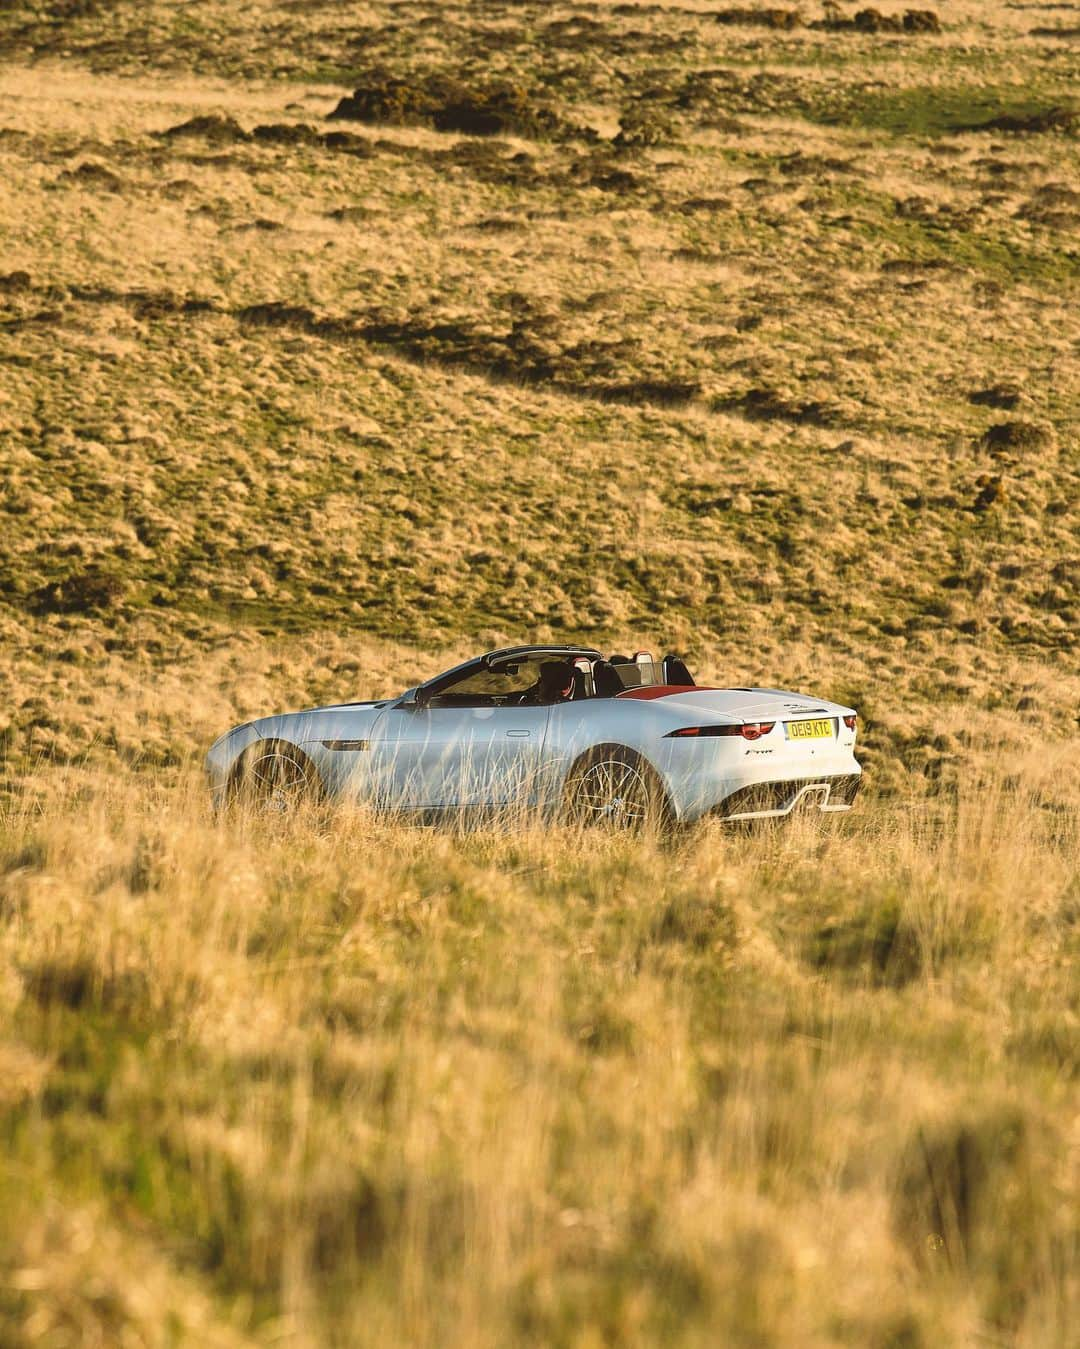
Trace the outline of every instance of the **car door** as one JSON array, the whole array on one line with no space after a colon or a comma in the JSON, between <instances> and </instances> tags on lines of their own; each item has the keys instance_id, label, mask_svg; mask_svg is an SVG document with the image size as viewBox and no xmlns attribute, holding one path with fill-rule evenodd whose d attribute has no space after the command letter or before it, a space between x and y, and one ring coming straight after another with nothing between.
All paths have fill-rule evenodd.
<instances>
[{"instance_id":1,"label":"car door","mask_svg":"<svg viewBox=\"0 0 1080 1349\"><path fill-rule=\"evenodd\" d=\"M377 727L371 743L373 794L376 804L395 809L439 809L535 802L540 790L539 777L549 713L548 707L418 707L389 707Z\"/></svg>"},{"instance_id":2,"label":"car door","mask_svg":"<svg viewBox=\"0 0 1080 1349\"><path fill-rule=\"evenodd\" d=\"M418 707L410 697L387 707L374 727L368 751L370 770L369 800L377 809L406 810L420 808L429 793L420 779L426 741L430 733L429 709Z\"/></svg>"},{"instance_id":3,"label":"car door","mask_svg":"<svg viewBox=\"0 0 1080 1349\"><path fill-rule=\"evenodd\" d=\"M547 706L483 707L456 709L432 708L429 713L431 731L424 747L421 779L430 798L425 804L447 808L532 804L537 797L538 779L549 715Z\"/></svg>"}]
</instances>

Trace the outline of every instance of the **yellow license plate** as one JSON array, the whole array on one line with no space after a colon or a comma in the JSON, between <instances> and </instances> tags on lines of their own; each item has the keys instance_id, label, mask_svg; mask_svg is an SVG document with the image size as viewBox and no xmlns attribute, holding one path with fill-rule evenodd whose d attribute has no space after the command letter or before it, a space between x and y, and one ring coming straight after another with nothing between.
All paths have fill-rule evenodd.
<instances>
[{"instance_id":1,"label":"yellow license plate","mask_svg":"<svg viewBox=\"0 0 1080 1349\"><path fill-rule=\"evenodd\" d=\"M831 738L833 734L833 721L829 719L820 719L795 722L789 722L785 724L788 739L812 739Z\"/></svg>"}]
</instances>

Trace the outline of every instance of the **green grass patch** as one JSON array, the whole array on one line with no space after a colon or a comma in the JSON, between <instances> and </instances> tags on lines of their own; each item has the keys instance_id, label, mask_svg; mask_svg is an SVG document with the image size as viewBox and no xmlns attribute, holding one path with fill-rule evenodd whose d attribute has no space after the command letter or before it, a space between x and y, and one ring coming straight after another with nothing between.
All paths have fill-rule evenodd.
<instances>
[{"instance_id":1,"label":"green grass patch","mask_svg":"<svg viewBox=\"0 0 1080 1349\"><path fill-rule=\"evenodd\" d=\"M842 98L833 112L825 111L819 120L827 124L873 129L898 137L935 137L978 129L987 122L1001 117L1024 118L1036 116L1062 103L1061 97L1048 93L1042 95L1013 87L995 88L979 85L950 87L926 86L896 90L885 93L853 93Z\"/></svg>"}]
</instances>

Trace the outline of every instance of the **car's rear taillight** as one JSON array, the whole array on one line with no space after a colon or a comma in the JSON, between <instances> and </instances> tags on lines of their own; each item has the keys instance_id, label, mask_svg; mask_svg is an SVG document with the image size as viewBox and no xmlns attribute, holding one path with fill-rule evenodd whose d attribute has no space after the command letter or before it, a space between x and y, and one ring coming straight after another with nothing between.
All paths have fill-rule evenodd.
<instances>
[{"instance_id":1,"label":"car's rear taillight","mask_svg":"<svg viewBox=\"0 0 1080 1349\"><path fill-rule=\"evenodd\" d=\"M772 731L776 722L755 722L740 724L710 725L686 727L670 732L666 738L707 737L741 737L748 740L755 740Z\"/></svg>"},{"instance_id":2,"label":"car's rear taillight","mask_svg":"<svg viewBox=\"0 0 1080 1349\"><path fill-rule=\"evenodd\" d=\"M848 730L853 731L855 730L857 721L857 714L851 714L849 715L843 715L842 719L845 726Z\"/></svg>"}]
</instances>

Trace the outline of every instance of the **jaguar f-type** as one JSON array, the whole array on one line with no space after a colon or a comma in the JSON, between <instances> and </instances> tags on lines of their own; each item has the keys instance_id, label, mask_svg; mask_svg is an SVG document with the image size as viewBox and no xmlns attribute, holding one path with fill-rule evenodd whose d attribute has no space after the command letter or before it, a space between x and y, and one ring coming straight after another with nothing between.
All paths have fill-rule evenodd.
<instances>
[{"instance_id":1,"label":"jaguar f-type","mask_svg":"<svg viewBox=\"0 0 1080 1349\"><path fill-rule=\"evenodd\" d=\"M648 652L607 656L590 647L549 645L506 648L478 656L391 698L338 704L263 717L228 730L210 749L205 765L216 806L241 797L272 811L286 811L305 798L353 800L378 809L427 817L526 809L573 820L625 826L686 824L710 816L737 822L783 817L798 809L845 813L853 804L862 773L855 756L857 710L816 695L761 687L720 687L696 683L683 661L672 654L656 661Z\"/></svg>"}]
</instances>

